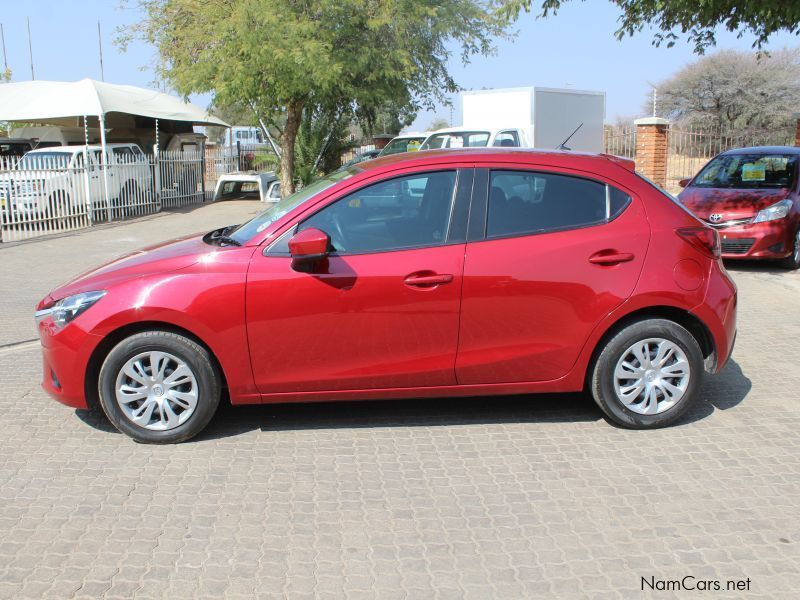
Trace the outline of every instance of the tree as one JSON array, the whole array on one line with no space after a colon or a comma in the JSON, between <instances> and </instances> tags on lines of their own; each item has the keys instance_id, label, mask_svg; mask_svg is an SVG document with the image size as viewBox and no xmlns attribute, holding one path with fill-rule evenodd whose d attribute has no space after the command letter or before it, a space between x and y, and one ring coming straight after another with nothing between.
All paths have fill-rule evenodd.
<instances>
[{"instance_id":1,"label":"tree","mask_svg":"<svg viewBox=\"0 0 800 600\"><path fill-rule=\"evenodd\" d=\"M315 106L307 105L304 109L304 113L297 140L298 179L305 185L321 174L327 173L339 168L341 164L341 157L344 152L350 149L351 145L345 141L351 116L337 107Z\"/></svg>"},{"instance_id":2,"label":"tree","mask_svg":"<svg viewBox=\"0 0 800 600\"><path fill-rule=\"evenodd\" d=\"M465 63L472 54L490 52L493 38L503 34L504 20L486 8L484 0L440 0L435 3L388 0L138 0L147 18L118 36L122 46L136 36L156 46L159 56L157 70L181 94L212 92L220 105L243 103L252 107L266 126L280 131L282 189L288 194L294 190L295 144L306 106L321 106L363 111L380 105L386 98L401 99L409 108L430 107L458 88L446 68L452 44L460 48Z\"/></svg>"},{"instance_id":3,"label":"tree","mask_svg":"<svg viewBox=\"0 0 800 600\"><path fill-rule=\"evenodd\" d=\"M645 27L657 28L653 41L657 47L664 43L671 48L684 34L699 55L716 44L715 29L721 26L739 35L752 34L756 37L753 47L760 49L774 33L785 31L795 34L800 33L800 2L793 0L779 0L775 2L755 2L751 0L613 0L622 12L619 18L620 24L614 35L619 39L641 32ZM500 0L499 13L506 18L515 20L522 10L527 11L531 10L532 0ZM570 0L543 0L539 16L546 17L557 12L561 5Z\"/></svg>"},{"instance_id":4,"label":"tree","mask_svg":"<svg viewBox=\"0 0 800 600\"><path fill-rule=\"evenodd\" d=\"M659 115L690 125L714 126L724 133L758 136L787 126L800 105L800 50L783 50L764 57L745 52L723 51L704 57L683 68L670 78L658 84L657 106Z\"/></svg>"},{"instance_id":5,"label":"tree","mask_svg":"<svg viewBox=\"0 0 800 600\"><path fill-rule=\"evenodd\" d=\"M444 118L440 117L435 117L431 122L428 127L426 131L435 131L441 129L448 128L450 125L448 121Z\"/></svg>"}]
</instances>

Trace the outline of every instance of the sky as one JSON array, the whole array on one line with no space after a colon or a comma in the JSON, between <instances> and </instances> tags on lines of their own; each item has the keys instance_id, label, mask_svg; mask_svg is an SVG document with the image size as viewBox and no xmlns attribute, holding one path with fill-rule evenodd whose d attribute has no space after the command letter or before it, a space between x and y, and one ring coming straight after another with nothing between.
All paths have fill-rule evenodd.
<instances>
[{"instance_id":1,"label":"sky","mask_svg":"<svg viewBox=\"0 0 800 600\"><path fill-rule=\"evenodd\" d=\"M651 84L660 82L696 58L689 43L680 42L673 48L656 48L651 44L652 32L646 30L634 37L617 41L613 34L617 27L618 9L608 0L589 0L585 2L569 2L555 15L543 20L524 13L515 26L516 36L509 40L498 40L495 55L473 57L469 65L463 65L457 53L450 59L450 70L458 84L466 89L531 86L558 87L605 91L607 95L607 121L643 116L643 108L652 89ZM101 24L105 81L155 88L155 76L151 68L155 55L154 48L135 42L124 54L114 43L117 29L127 27L141 19L135 0L123 5L120 0L36 0L25 2L17 0L0 0L0 22L3 26L8 65L15 81L31 80L26 18L30 19L35 79L71 81L86 78L101 79L98 46L97 21ZM750 35L736 40L736 35L720 30L716 48L749 50L754 40ZM436 116L451 119L450 108L439 107L437 111L420 113L411 129L426 130ZM781 33L769 41L768 49L800 45L800 37ZM455 125L460 121L459 102L455 99L452 117ZM191 97L198 104L205 107L210 103L211 96Z\"/></svg>"}]
</instances>

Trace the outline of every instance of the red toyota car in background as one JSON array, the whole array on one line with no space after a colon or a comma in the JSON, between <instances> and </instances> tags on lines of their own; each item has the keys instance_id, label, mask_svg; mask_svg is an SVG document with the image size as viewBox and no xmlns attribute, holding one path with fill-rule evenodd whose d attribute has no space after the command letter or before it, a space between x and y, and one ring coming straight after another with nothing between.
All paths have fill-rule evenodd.
<instances>
[{"instance_id":1,"label":"red toyota car in background","mask_svg":"<svg viewBox=\"0 0 800 600\"><path fill-rule=\"evenodd\" d=\"M722 257L728 259L763 259L777 261L787 269L800 269L800 179L798 175L800 147L752 147L731 150L716 156L692 179L680 182L685 187L678 199L695 214L720 232Z\"/></svg>"},{"instance_id":2,"label":"red toyota car in background","mask_svg":"<svg viewBox=\"0 0 800 600\"><path fill-rule=\"evenodd\" d=\"M201 431L211 420L224 389L233 404L589 391L611 421L633 428L659 427L676 421L697 400L704 371L718 372L730 357L735 336L736 289L719 260L719 234L633 171L632 162L607 156L525 150L489 149L410 152L366 162L334 173L289 196L250 221L138 251L96 269L51 292L36 308L43 351L44 389L61 402L80 409L99 405L116 427L138 441L159 443L184 441Z\"/></svg>"}]
</instances>

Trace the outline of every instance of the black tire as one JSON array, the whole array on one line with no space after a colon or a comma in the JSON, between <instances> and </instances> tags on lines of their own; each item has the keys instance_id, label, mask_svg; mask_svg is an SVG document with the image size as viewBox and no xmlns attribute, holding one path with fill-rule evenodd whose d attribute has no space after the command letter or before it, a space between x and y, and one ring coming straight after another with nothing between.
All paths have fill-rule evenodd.
<instances>
[{"instance_id":1,"label":"black tire","mask_svg":"<svg viewBox=\"0 0 800 600\"><path fill-rule=\"evenodd\" d=\"M608 418L616 424L633 429L644 429L664 427L681 418L697 400L704 373L703 354L695 337L681 325L667 319L647 318L629 324L612 336L600 350L591 373L590 386L593 397ZM629 348L638 341L643 341L652 338L658 338L670 341L682 351L689 365L689 380L683 395L674 405L660 413L652 414L641 414L628 408L617 395L614 386L614 374L617 364Z\"/></svg>"},{"instance_id":2,"label":"black tire","mask_svg":"<svg viewBox=\"0 0 800 600\"><path fill-rule=\"evenodd\" d=\"M796 233L795 231L792 253L787 257L779 261L780 266L788 270L795 270L800 269L800 227Z\"/></svg>"},{"instance_id":3,"label":"black tire","mask_svg":"<svg viewBox=\"0 0 800 600\"><path fill-rule=\"evenodd\" d=\"M142 443L165 444L185 441L200 433L207 425L215 413L219 404L221 391L221 375L215 362L207 350L192 340L174 333L161 331L147 331L130 336L119 343L108 354L101 368L98 380L98 393L101 407L113 425L121 432ZM138 355L152 351L168 353L184 362L194 376L197 386L197 402L193 413L182 423L173 428L159 431L148 429L133 422L124 412L116 400L116 384L118 375L127 362Z\"/></svg>"}]
</instances>

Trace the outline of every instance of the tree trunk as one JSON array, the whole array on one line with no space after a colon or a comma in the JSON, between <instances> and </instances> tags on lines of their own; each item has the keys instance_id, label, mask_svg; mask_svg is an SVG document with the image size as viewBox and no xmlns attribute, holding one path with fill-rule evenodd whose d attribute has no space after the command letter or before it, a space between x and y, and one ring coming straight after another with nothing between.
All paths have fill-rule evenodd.
<instances>
[{"instance_id":1,"label":"tree trunk","mask_svg":"<svg viewBox=\"0 0 800 600\"><path fill-rule=\"evenodd\" d=\"M286 108L286 113L287 119L281 139L281 153L280 166L281 192L284 197L294 192L295 143L302 117L302 113L304 102L301 100L296 100L289 103Z\"/></svg>"}]
</instances>

